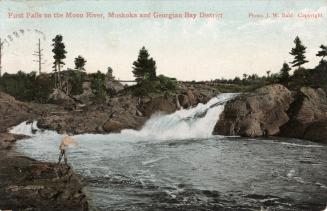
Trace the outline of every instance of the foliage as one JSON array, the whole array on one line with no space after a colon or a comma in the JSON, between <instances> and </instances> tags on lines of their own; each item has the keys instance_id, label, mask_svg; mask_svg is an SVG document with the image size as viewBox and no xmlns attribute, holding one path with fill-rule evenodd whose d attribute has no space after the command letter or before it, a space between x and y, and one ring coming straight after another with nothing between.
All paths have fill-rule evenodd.
<instances>
[{"instance_id":1,"label":"foliage","mask_svg":"<svg viewBox=\"0 0 327 211\"><path fill-rule=\"evenodd\" d=\"M145 48L144 46L140 49L139 53L138 58L137 60L133 62L133 71L134 76L136 79L137 83L141 83L145 80L155 80L156 78L156 63L150 56L148 52Z\"/></svg>"},{"instance_id":2,"label":"foliage","mask_svg":"<svg viewBox=\"0 0 327 211\"><path fill-rule=\"evenodd\" d=\"M162 91L166 91L170 90L172 91L176 90L177 86L177 82L176 78L173 78L167 77L163 75L159 75L158 78L160 86L160 90Z\"/></svg>"},{"instance_id":3,"label":"foliage","mask_svg":"<svg viewBox=\"0 0 327 211\"><path fill-rule=\"evenodd\" d=\"M47 101L48 97L51 92L53 88L53 84L50 82L54 80L51 75L43 74L36 76L36 72L26 73L19 70L17 74L11 74L5 73L0 79L0 90L5 92L13 96L19 100L26 101L33 101L41 103L45 103Z\"/></svg>"},{"instance_id":4,"label":"foliage","mask_svg":"<svg viewBox=\"0 0 327 211\"><path fill-rule=\"evenodd\" d=\"M290 54L294 56L294 60L291 62L292 66L292 67L296 67L300 68L301 66L309 61L305 60L306 57L305 56L306 48L302 43L299 37L297 36L294 41L295 45L295 47L291 49L291 50Z\"/></svg>"},{"instance_id":5,"label":"foliage","mask_svg":"<svg viewBox=\"0 0 327 211\"><path fill-rule=\"evenodd\" d=\"M146 96L157 93L157 94L165 92L167 92L167 93L176 91L177 87L177 80L174 78L167 77L163 75L159 75L156 80L145 80L141 83L139 83L132 87L133 94L136 96Z\"/></svg>"},{"instance_id":6,"label":"foliage","mask_svg":"<svg viewBox=\"0 0 327 211\"><path fill-rule=\"evenodd\" d=\"M75 95L77 95L82 94L83 90L83 89L82 85L86 75L85 73L78 70L72 70L70 75L68 81L71 87L71 89L70 94Z\"/></svg>"},{"instance_id":7,"label":"foliage","mask_svg":"<svg viewBox=\"0 0 327 211\"><path fill-rule=\"evenodd\" d=\"M322 62L327 55L327 46L322 45L320 46L321 50L317 52L319 53L316 54L316 56L321 57L323 58L321 60Z\"/></svg>"},{"instance_id":8,"label":"foliage","mask_svg":"<svg viewBox=\"0 0 327 211\"><path fill-rule=\"evenodd\" d=\"M54 57L54 63L53 61L54 67L54 71L58 73L57 78L58 81L55 80L55 86L57 86L57 82L59 83L59 87L61 87L61 79L60 75L61 65L64 65L63 59L65 59L67 51L65 49L65 44L61 41L63 41L63 39L62 35L56 35L56 37L52 40L53 42L52 47L53 45L53 49L52 51L54 54L53 59Z\"/></svg>"},{"instance_id":9,"label":"foliage","mask_svg":"<svg viewBox=\"0 0 327 211\"><path fill-rule=\"evenodd\" d=\"M85 71L85 68L84 67L87 61L86 62L85 58L79 55L77 58L76 57L74 61L75 65L75 69L82 71Z\"/></svg>"},{"instance_id":10,"label":"foliage","mask_svg":"<svg viewBox=\"0 0 327 211\"><path fill-rule=\"evenodd\" d=\"M296 90L302 87L303 86L308 86L309 84L309 76L310 78L311 71L304 68L299 68L295 70L293 75L290 79L289 83L289 87L287 87L293 90Z\"/></svg>"},{"instance_id":11,"label":"foliage","mask_svg":"<svg viewBox=\"0 0 327 211\"><path fill-rule=\"evenodd\" d=\"M279 82L282 83L287 83L289 80L290 75L289 73L291 69L288 64L284 62L283 65L282 69L280 71Z\"/></svg>"},{"instance_id":12,"label":"foliage","mask_svg":"<svg viewBox=\"0 0 327 211\"><path fill-rule=\"evenodd\" d=\"M106 96L107 94L105 84L105 74L104 74L99 71L96 72L98 73L89 74L89 75L91 79L91 86L92 90L95 95L95 100L99 102L102 102L106 100Z\"/></svg>"}]
</instances>

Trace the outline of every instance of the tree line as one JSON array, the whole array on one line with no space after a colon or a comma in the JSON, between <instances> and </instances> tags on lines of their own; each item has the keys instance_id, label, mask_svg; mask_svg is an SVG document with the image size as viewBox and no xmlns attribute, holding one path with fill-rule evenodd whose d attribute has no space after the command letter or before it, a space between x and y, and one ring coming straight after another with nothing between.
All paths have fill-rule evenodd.
<instances>
[{"instance_id":1,"label":"tree line","mask_svg":"<svg viewBox=\"0 0 327 211\"><path fill-rule=\"evenodd\" d=\"M46 102L49 95L54 88L61 89L68 94L75 95L83 93L82 83L86 80L90 81L92 90L98 100L104 100L110 93L105 89L106 77L114 79L112 75L112 68L108 67L107 76L100 71L93 73L86 73L85 68L87 61L83 56L79 55L74 59L75 69L63 70L67 52L62 35L57 35L52 39L53 65L53 73L36 75L36 72L26 73L19 71L15 74L11 74L5 73L0 79L0 89L22 100L42 102ZM305 55L306 48L298 36L294 39L294 46L289 53L294 57L292 61L288 63L284 62L278 73L271 73L271 71L266 71L267 75L260 77L256 74L243 74L243 77L236 77L230 80L222 79L214 80L222 84L228 83L243 86L248 86L259 87L271 83L281 83L290 88L296 88L303 85L315 86L317 84L327 84L321 80L326 78L327 73L326 69L327 63L325 59L327 55L327 46L321 45L319 50L315 56L321 57L319 65L313 69L306 69L301 66L308 62ZM156 62L150 55L147 49L144 46L139 50L137 59L133 62L132 71L137 84L128 88L134 95L147 95L153 93L174 92L177 87L177 80L163 75L157 76L157 69ZM291 67L295 68L293 75L290 75Z\"/></svg>"},{"instance_id":2,"label":"tree line","mask_svg":"<svg viewBox=\"0 0 327 211\"><path fill-rule=\"evenodd\" d=\"M290 50L289 54L293 56L293 60L288 63L285 60L280 70L278 73L272 73L270 70L266 71L266 75L261 77L256 74L248 74L244 73L242 78L237 76L233 79L228 80L224 79L216 79L215 82L230 84L251 85L255 87L259 87L267 84L274 83L280 83L292 89L307 85L308 86L317 86L317 84L322 84L323 87L327 82L319 79L318 75L322 76L323 79L327 72L322 70L327 67L327 63L326 59L327 53L327 46L322 44L320 46L316 56L321 58L318 66L312 69L306 69L301 66L308 62L305 55L307 47L303 44L300 38L297 35L294 41L295 46ZM295 68L292 76L291 72L292 68Z\"/></svg>"}]
</instances>

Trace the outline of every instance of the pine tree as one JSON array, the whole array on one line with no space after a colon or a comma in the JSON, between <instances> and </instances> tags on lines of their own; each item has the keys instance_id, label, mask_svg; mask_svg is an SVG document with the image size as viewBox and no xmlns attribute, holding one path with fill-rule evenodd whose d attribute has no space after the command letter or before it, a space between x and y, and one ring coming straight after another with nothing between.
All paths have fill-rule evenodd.
<instances>
[{"instance_id":1,"label":"pine tree","mask_svg":"<svg viewBox=\"0 0 327 211\"><path fill-rule=\"evenodd\" d=\"M321 60L322 62L327 55L327 46L322 45L320 46L321 50L317 52L319 53L316 54L316 56L321 57L323 58Z\"/></svg>"},{"instance_id":2,"label":"pine tree","mask_svg":"<svg viewBox=\"0 0 327 211\"><path fill-rule=\"evenodd\" d=\"M285 62L284 61L282 69L280 70L280 74L279 81L282 83L288 82L289 81L289 77L290 77L289 73L291 69L287 63Z\"/></svg>"},{"instance_id":3,"label":"pine tree","mask_svg":"<svg viewBox=\"0 0 327 211\"><path fill-rule=\"evenodd\" d=\"M149 58L150 56L148 52L145 48L144 45L139 52L138 58L137 60L133 62L133 72L134 76L136 79L137 83L140 83L145 80L152 80L156 79L156 62L152 59L154 58Z\"/></svg>"},{"instance_id":4,"label":"pine tree","mask_svg":"<svg viewBox=\"0 0 327 211\"><path fill-rule=\"evenodd\" d=\"M55 72L57 72L59 85L60 89L62 85L61 80L60 74L61 66L65 64L62 60L66 58L66 55L64 55L68 52L65 49L65 44L61 41L63 41L63 39L62 35L56 35L56 37L52 40L53 42L52 47L53 45L53 49L52 51L54 54L53 59L54 57L54 66Z\"/></svg>"},{"instance_id":5,"label":"pine tree","mask_svg":"<svg viewBox=\"0 0 327 211\"><path fill-rule=\"evenodd\" d=\"M86 62L87 62L83 57L79 55L77 58L76 57L74 61L75 65L75 69L82 71L85 71L84 67Z\"/></svg>"},{"instance_id":6,"label":"pine tree","mask_svg":"<svg viewBox=\"0 0 327 211\"><path fill-rule=\"evenodd\" d=\"M293 65L291 66L294 67L298 66L298 68L302 67L300 66L308 62L308 61L304 59L306 58L304 54L305 54L306 47L303 45L299 37L297 36L294 41L295 45L295 47L291 49L291 50L290 54L294 56L294 60L291 62L289 62Z\"/></svg>"}]
</instances>

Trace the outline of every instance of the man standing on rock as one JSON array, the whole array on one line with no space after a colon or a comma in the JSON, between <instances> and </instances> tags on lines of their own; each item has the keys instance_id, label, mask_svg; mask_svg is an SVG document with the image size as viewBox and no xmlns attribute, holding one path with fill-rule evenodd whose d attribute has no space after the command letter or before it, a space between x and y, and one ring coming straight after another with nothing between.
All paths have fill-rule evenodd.
<instances>
[{"instance_id":1,"label":"man standing on rock","mask_svg":"<svg viewBox=\"0 0 327 211\"><path fill-rule=\"evenodd\" d=\"M75 140L69 136L65 131L64 133L64 137L61 142L59 148L60 152L58 164L60 164L62 158L64 155L64 161L66 165L68 165L67 160L67 156L66 152L68 147L71 145L72 145L76 144Z\"/></svg>"}]
</instances>

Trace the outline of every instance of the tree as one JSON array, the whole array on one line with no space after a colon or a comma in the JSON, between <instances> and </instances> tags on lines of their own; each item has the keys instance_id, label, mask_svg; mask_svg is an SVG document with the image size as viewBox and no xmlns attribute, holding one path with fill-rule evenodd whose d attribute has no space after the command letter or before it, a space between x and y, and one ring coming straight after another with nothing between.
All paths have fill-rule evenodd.
<instances>
[{"instance_id":1,"label":"tree","mask_svg":"<svg viewBox=\"0 0 327 211\"><path fill-rule=\"evenodd\" d=\"M316 54L316 56L321 57L323 58L321 60L322 62L327 55L327 46L322 45L320 46L321 50L317 52L319 53Z\"/></svg>"},{"instance_id":2,"label":"tree","mask_svg":"<svg viewBox=\"0 0 327 211\"><path fill-rule=\"evenodd\" d=\"M137 83L141 83L145 80L155 80L156 78L156 62L152 59L154 58L149 58L150 56L148 52L145 48L144 46L140 49L139 53L138 58L137 60L133 62L133 72L134 76L136 79Z\"/></svg>"},{"instance_id":3,"label":"tree","mask_svg":"<svg viewBox=\"0 0 327 211\"><path fill-rule=\"evenodd\" d=\"M246 80L248 75L245 73L243 75L243 80Z\"/></svg>"},{"instance_id":4,"label":"tree","mask_svg":"<svg viewBox=\"0 0 327 211\"><path fill-rule=\"evenodd\" d=\"M113 70L110 66L107 68L107 72L106 77L111 80L114 80L115 78L113 75Z\"/></svg>"},{"instance_id":5,"label":"tree","mask_svg":"<svg viewBox=\"0 0 327 211\"><path fill-rule=\"evenodd\" d=\"M56 35L56 37L52 40L53 42L52 47L53 45L53 49L52 51L54 54L53 59L54 57L54 71L57 72L57 73L58 80L59 84L60 89L62 84L61 82L61 78L60 75L61 65L64 65L63 59L65 59L67 51L65 49L65 44L61 41L63 41L63 39L62 35Z\"/></svg>"},{"instance_id":6,"label":"tree","mask_svg":"<svg viewBox=\"0 0 327 211\"><path fill-rule=\"evenodd\" d=\"M74 61L75 65L75 69L82 71L85 71L84 67L87 61L81 56L80 55L76 58L75 59Z\"/></svg>"},{"instance_id":7,"label":"tree","mask_svg":"<svg viewBox=\"0 0 327 211\"><path fill-rule=\"evenodd\" d=\"M282 83L288 82L289 80L289 75L290 77L289 73L291 69L287 63L285 62L284 62L281 70L280 71L279 81Z\"/></svg>"},{"instance_id":8,"label":"tree","mask_svg":"<svg viewBox=\"0 0 327 211\"><path fill-rule=\"evenodd\" d=\"M297 36L294 41L295 45L295 47L291 49L291 50L290 54L294 56L294 60L291 62L289 62L293 65L291 66L294 67L298 66L298 68L302 67L300 66L308 62L308 61L304 59L306 58L304 54L305 54L306 47L303 45L299 37Z\"/></svg>"},{"instance_id":9,"label":"tree","mask_svg":"<svg viewBox=\"0 0 327 211\"><path fill-rule=\"evenodd\" d=\"M91 80L91 87L95 95L96 100L100 102L106 101L105 100L106 96L105 79L105 74L101 73L99 70L95 73L91 74L92 79Z\"/></svg>"},{"instance_id":10,"label":"tree","mask_svg":"<svg viewBox=\"0 0 327 211\"><path fill-rule=\"evenodd\" d=\"M271 71L269 69L268 71L266 71L268 79L270 76Z\"/></svg>"}]
</instances>

